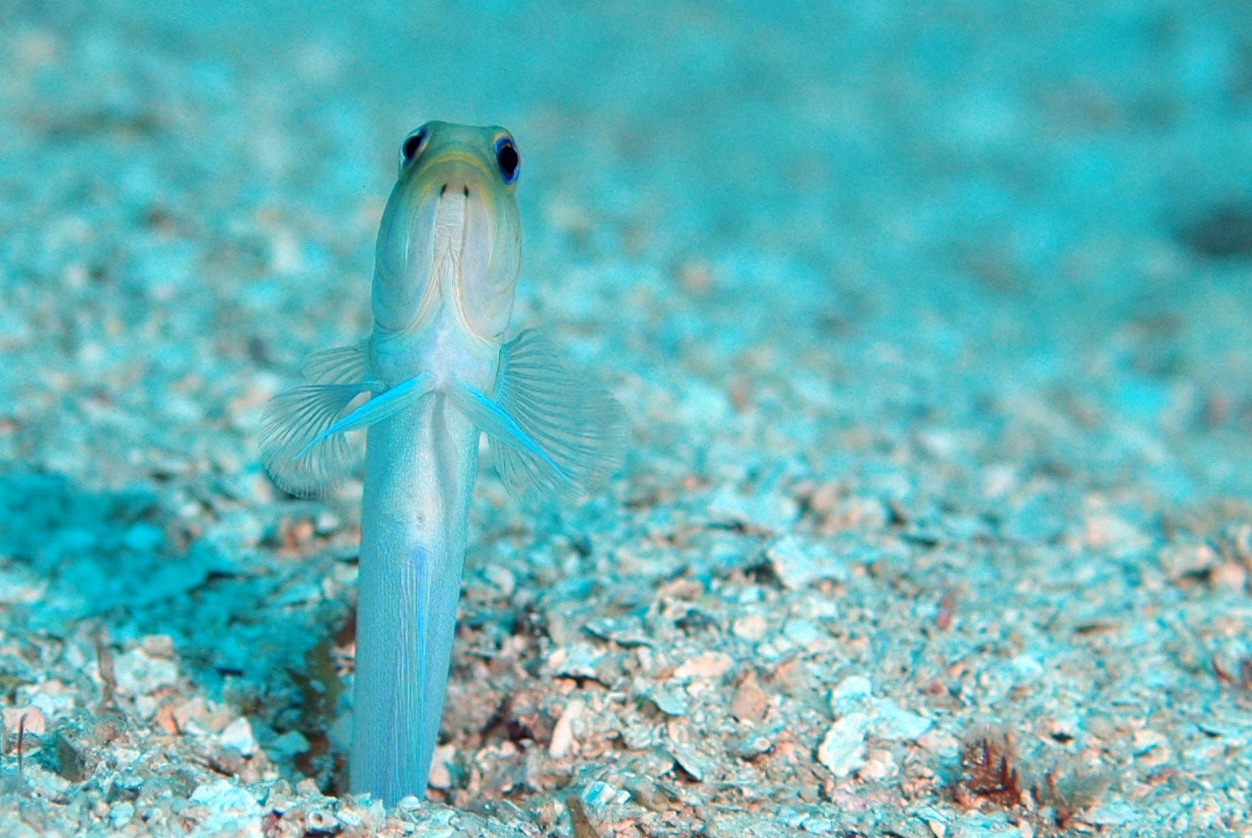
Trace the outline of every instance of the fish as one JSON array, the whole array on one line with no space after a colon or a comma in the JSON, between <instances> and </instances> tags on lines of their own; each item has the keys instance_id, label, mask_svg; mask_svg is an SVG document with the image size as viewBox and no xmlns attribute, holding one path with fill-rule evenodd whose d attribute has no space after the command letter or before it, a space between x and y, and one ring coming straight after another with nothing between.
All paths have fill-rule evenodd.
<instances>
[{"instance_id":1,"label":"fish","mask_svg":"<svg viewBox=\"0 0 1252 838\"><path fill-rule=\"evenodd\" d=\"M472 494L477 475L480 435L487 434L490 457L504 484L517 496L537 495L562 502L601 488L625 459L626 435L623 408L594 377L567 364L554 344L531 328L514 334L513 307L521 260L520 216L516 195L522 160L512 133L498 126L474 127L431 120L406 136L401 144L398 176L380 220L371 293L372 331L363 342L313 353L304 364L305 383L274 396L261 417L260 455L274 483L292 495L316 496L350 475L358 465L346 434L366 430L359 562L352 745L349 763L349 789L393 804L408 794L423 798L438 736L452 653Z\"/></svg>"}]
</instances>

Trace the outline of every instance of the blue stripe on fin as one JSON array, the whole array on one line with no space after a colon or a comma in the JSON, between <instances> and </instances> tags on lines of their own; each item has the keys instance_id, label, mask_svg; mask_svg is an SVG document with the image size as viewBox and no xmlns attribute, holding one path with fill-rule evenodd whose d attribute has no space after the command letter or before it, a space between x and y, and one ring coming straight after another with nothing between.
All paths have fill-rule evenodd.
<instances>
[{"instance_id":1,"label":"blue stripe on fin","mask_svg":"<svg viewBox=\"0 0 1252 838\"><path fill-rule=\"evenodd\" d=\"M563 478L555 481L547 464L535 458L529 450L499 443L502 438L492 437L491 454L498 472L511 491L522 496L534 491L550 497L571 497L597 489L622 462L627 440L621 406L585 370L574 371L565 365L551 345L532 331L524 331L513 341L503 347L492 400L559 468Z\"/></svg>"},{"instance_id":2,"label":"blue stripe on fin","mask_svg":"<svg viewBox=\"0 0 1252 838\"><path fill-rule=\"evenodd\" d=\"M429 392L431 388L432 376L428 373L422 373L375 396L342 419L322 432L305 446L303 450L297 455L297 459L322 441L332 436L372 425L393 415L407 407L417 398Z\"/></svg>"},{"instance_id":3,"label":"blue stripe on fin","mask_svg":"<svg viewBox=\"0 0 1252 838\"><path fill-rule=\"evenodd\" d=\"M364 384L314 384L295 387L276 396L269 402L263 414L259 441L262 459L275 483L291 494L299 496L312 496L321 493L348 474L352 466L351 452L342 437L331 438L323 445L316 444L323 429L332 425L366 389Z\"/></svg>"},{"instance_id":4,"label":"blue stripe on fin","mask_svg":"<svg viewBox=\"0 0 1252 838\"><path fill-rule=\"evenodd\" d=\"M459 409L479 428L501 442L523 450L545 463L561 481L568 481L568 477L560 467L519 425L508 413L478 389L457 379L449 395L455 406Z\"/></svg>"}]
</instances>

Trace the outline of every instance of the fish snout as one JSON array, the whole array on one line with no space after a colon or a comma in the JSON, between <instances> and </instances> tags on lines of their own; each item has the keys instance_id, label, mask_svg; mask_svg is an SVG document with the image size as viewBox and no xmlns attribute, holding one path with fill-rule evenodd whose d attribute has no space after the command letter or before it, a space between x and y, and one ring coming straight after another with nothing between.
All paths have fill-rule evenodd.
<instances>
[{"instance_id":1,"label":"fish snout","mask_svg":"<svg viewBox=\"0 0 1252 838\"><path fill-rule=\"evenodd\" d=\"M439 187L439 196L442 198L448 195L462 194L466 200L473 198L473 193L483 188L478 184L472 184L470 180L466 178L454 178L446 181Z\"/></svg>"}]
</instances>

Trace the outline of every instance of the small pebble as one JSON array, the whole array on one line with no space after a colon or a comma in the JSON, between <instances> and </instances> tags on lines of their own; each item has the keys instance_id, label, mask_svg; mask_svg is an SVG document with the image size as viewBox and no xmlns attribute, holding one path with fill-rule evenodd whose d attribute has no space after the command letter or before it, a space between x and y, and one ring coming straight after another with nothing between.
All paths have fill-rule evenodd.
<instances>
[{"instance_id":1,"label":"small pebble","mask_svg":"<svg viewBox=\"0 0 1252 838\"><path fill-rule=\"evenodd\" d=\"M255 753L256 745L250 724L246 718L241 717L230 723L219 735L219 741L222 747L233 749L245 757L250 757Z\"/></svg>"},{"instance_id":2,"label":"small pebble","mask_svg":"<svg viewBox=\"0 0 1252 838\"><path fill-rule=\"evenodd\" d=\"M767 697L758 684L755 676L750 675L739 684L731 703L731 713L741 722L757 724L764 720L769 705Z\"/></svg>"},{"instance_id":3,"label":"small pebble","mask_svg":"<svg viewBox=\"0 0 1252 838\"><path fill-rule=\"evenodd\" d=\"M845 777L865 765L866 738L870 725L870 719L868 715L859 712L849 714L834 723L825 735L818 749L818 760L829 769L836 778Z\"/></svg>"},{"instance_id":4,"label":"small pebble","mask_svg":"<svg viewBox=\"0 0 1252 838\"><path fill-rule=\"evenodd\" d=\"M135 808L133 804L129 802L124 801L112 804L109 810L109 822L111 827L116 830L120 830L129 824L135 813Z\"/></svg>"},{"instance_id":5,"label":"small pebble","mask_svg":"<svg viewBox=\"0 0 1252 838\"><path fill-rule=\"evenodd\" d=\"M579 717L585 708L584 703L578 699L573 699L567 703L554 727L551 741L549 747L549 755L555 759L562 759L570 753L574 743L572 725L573 721Z\"/></svg>"}]
</instances>

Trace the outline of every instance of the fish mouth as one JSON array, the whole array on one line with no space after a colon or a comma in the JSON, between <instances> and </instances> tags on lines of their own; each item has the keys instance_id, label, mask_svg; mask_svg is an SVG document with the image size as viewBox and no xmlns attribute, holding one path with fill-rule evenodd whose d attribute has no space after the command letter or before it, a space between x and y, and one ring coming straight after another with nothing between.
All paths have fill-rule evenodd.
<instances>
[{"instance_id":1,"label":"fish mouth","mask_svg":"<svg viewBox=\"0 0 1252 838\"><path fill-rule=\"evenodd\" d=\"M491 209L495 203L496 184L492 182L492 173L477 155L468 151L443 151L437 160L427 163L413 183L415 204L420 207L427 207L434 201L434 212L419 210L412 215L415 222L434 217L434 248L436 253L443 251L450 245L459 254L464 251L468 238L465 230L471 225L490 225ZM420 237L420 224L415 224L412 234Z\"/></svg>"},{"instance_id":2,"label":"fish mouth","mask_svg":"<svg viewBox=\"0 0 1252 838\"><path fill-rule=\"evenodd\" d=\"M390 332L421 331L443 312L471 344L495 342L509 308L517 261L516 206L493 161L474 149L443 146L417 161L413 169L402 173L381 223L377 251L374 302L375 322Z\"/></svg>"},{"instance_id":3,"label":"fish mouth","mask_svg":"<svg viewBox=\"0 0 1252 838\"><path fill-rule=\"evenodd\" d=\"M474 222L471 213L471 187L465 182L450 181L439 188L434 216L433 242L431 246L434 257L436 275L445 280L444 291L448 289L448 280L454 288L465 264L466 247L470 227Z\"/></svg>"},{"instance_id":4,"label":"fish mouth","mask_svg":"<svg viewBox=\"0 0 1252 838\"><path fill-rule=\"evenodd\" d=\"M480 192L484 197L490 193L499 177L485 164L480 155L468 150L445 150L440 153L436 159L425 163L415 179L420 181L420 192L437 192L441 198L448 193L460 191L467 197Z\"/></svg>"},{"instance_id":5,"label":"fish mouth","mask_svg":"<svg viewBox=\"0 0 1252 838\"><path fill-rule=\"evenodd\" d=\"M416 252L424 253L429 277L425 297L413 325L419 329L441 310L451 315L460 333L472 339L482 339L474 325L473 304L466 301L466 289L479 286L486 281L491 262L497 225L494 216L496 197L490 184L484 181L485 171L470 161L456 160L447 165L442 161L423 174L423 186L419 209L414 215L409 233Z\"/></svg>"}]
</instances>

